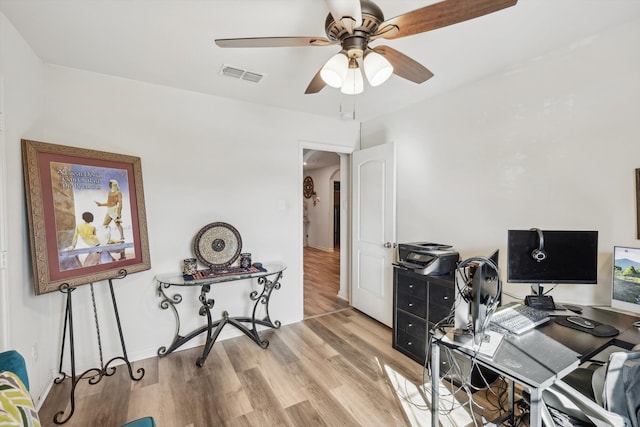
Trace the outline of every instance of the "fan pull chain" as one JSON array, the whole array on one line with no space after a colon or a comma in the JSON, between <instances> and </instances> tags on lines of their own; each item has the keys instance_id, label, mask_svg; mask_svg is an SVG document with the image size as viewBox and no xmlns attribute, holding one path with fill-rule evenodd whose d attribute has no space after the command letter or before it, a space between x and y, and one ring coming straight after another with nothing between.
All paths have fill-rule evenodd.
<instances>
[{"instance_id":1,"label":"fan pull chain","mask_svg":"<svg viewBox=\"0 0 640 427\"><path fill-rule=\"evenodd\" d=\"M341 92L340 98L339 109L339 113L341 117L341 118L345 118L347 116L342 114L346 113L346 111L343 111L343 96ZM356 102L355 95L351 95L353 98L353 106L351 114L351 119L355 121L356 119Z\"/></svg>"}]
</instances>

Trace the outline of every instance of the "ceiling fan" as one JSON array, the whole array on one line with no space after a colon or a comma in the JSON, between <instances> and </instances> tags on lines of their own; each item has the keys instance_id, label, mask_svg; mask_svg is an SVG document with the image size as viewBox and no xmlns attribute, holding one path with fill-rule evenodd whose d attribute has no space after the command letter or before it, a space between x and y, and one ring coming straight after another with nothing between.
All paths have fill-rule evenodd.
<instances>
[{"instance_id":1,"label":"ceiling fan","mask_svg":"<svg viewBox=\"0 0 640 427\"><path fill-rule=\"evenodd\" d=\"M411 11L385 21L383 12L374 2L367 0L326 0L330 11L325 22L326 37L265 37L216 39L215 43L220 47L231 48L322 46L341 45L341 50L331 57L312 79L305 92L306 94L317 93L327 85L338 88L345 94L356 94L363 91L363 80L359 61L362 62L367 79L372 86L376 86L384 82L392 73L416 83L422 83L433 76L431 71L406 55L388 46L379 46L371 47L370 43L378 39L390 40L417 34L451 25L485 15L515 5L518 0L446 0Z\"/></svg>"}]
</instances>

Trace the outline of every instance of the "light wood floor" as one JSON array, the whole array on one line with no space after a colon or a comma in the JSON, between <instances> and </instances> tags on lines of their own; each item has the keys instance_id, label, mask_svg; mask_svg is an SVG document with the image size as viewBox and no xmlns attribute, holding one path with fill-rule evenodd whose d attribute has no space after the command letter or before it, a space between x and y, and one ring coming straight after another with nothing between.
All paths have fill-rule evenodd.
<instances>
[{"instance_id":1,"label":"light wood floor","mask_svg":"<svg viewBox=\"0 0 640 427\"><path fill-rule=\"evenodd\" d=\"M270 338L270 346L263 350L245 336L217 342L203 368L196 368L195 361L200 352L200 348L177 352L162 358L152 358L134 364L134 369L145 367L145 377L139 382L130 381L124 367L119 367L115 376L103 378L97 385L82 384L78 389L76 412L66 426L118 426L129 420L152 414L159 426L284 426L333 425L338 426L379 425L405 425L405 420L381 369L384 364L389 364L413 381L420 380L420 366L391 350L389 329L358 313L350 310L309 320L264 333ZM64 386L55 386L40 411L43 425L54 425L51 421L54 413L64 407L70 396Z\"/></svg>"},{"instance_id":2,"label":"light wood floor","mask_svg":"<svg viewBox=\"0 0 640 427\"><path fill-rule=\"evenodd\" d=\"M349 307L349 303L345 300L337 296L340 286L340 251L338 247L333 251L326 251L309 247L304 247L304 317L308 318L323 314L329 313L344 309Z\"/></svg>"},{"instance_id":3,"label":"light wood floor","mask_svg":"<svg viewBox=\"0 0 640 427\"><path fill-rule=\"evenodd\" d=\"M146 372L143 379L137 382L130 380L124 366L118 366L115 375L103 378L97 385L89 385L84 379L76 389L76 412L65 427L115 427L142 416L153 416L159 427L268 426L430 426L430 413L419 385L423 383L423 371L420 365L391 348L391 329L352 309L348 309L264 332L271 345L263 350L245 336L229 339L216 343L204 366L200 369L194 364L202 349L197 348L176 352L161 358L156 357L133 363L134 371L142 366ZM43 426L53 426L53 416L59 409L69 411L69 389L63 384L54 386L39 412ZM445 425L473 425L468 417Z\"/></svg>"},{"instance_id":4,"label":"light wood floor","mask_svg":"<svg viewBox=\"0 0 640 427\"><path fill-rule=\"evenodd\" d=\"M262 349L245 336L216 342L203 368L194 365L202 347L176 352L161 358L156 357L132 363L134 369L145 368L144 378L138 382L130 380L125 366L119 366L113 376L104 378L93 386L83 379L76 389L76 409L71 419L64 425L70 427L116 427L143 416L153 416L159 427L270 426L431 426L427 398L422 389L423 371L421 366L392 348L391 329L349 307L346 302L336 297L339 286L339 252L327 252L305 247L305 321L262 333L270 342L268 349ZM68 380L60 385L54 385L39 413L43 426L54 426L53 417L59 411L70 412ZM443 425L473 426L467 410L458 405L457 411L443 410L448 414ZM488 396L489 401L497 399L493 396ZM446 405L452 400L442 399Z\"/></svg>"}]
</instances>

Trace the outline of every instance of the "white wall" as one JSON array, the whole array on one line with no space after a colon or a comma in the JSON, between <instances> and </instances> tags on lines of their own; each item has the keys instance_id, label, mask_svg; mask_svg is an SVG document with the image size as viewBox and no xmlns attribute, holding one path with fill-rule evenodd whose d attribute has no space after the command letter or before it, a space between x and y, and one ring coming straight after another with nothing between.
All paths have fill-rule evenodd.
<instances>
[{"instance_id":1,"label":"white wall","mask_svg":"<svg viewBox=\"0 0 640 427\"><path fill-rule=\"evenodd\" d=\"M10 304L10 345L23 353L28 360L34 396L37 403L57 369L64 303L63 297L57 292L36 297L33 293L20 150L21 138L137 156L141 157L152 269L114 282L129 358L135 360L155 355L158 347L169 344L175 328L172 313L159 307L154 274L179 271L181 259L192 255L191 242L198 229L211 222L224 221L236 226L243 238L243 251L253 252L253 261L282 261L288 266L280 289L273 294L270 310L271 317L285 324L301 320L303 316L300 249L302 224L299 144L302 140L353 148L359 139L358 123L327 119L85 72L42 64L2 14L2 71L6 90L7 131L2 154L6 161L8 228ZM89 286L81 286L73 294L78 370L98 366L96 334L94 330ZM215 287L215 315L226 309L232 314L249 315L246 295L256 284L244 281ZM106 282L95 285L105 362L119 353ZM196 289L172 290L184 296L178 310L183 314L182 334L204 323L204 318L197 315L198 302ZM31 361L31 347L39 345L39 362ZM232 327L224 330L221 338L238 335Z\"/></svg>"},{"instance_id":2,"label":"white wall","mask_svg":"<svg viewBox=\"0 0 640 427\"><path fill-rule=\"evenodd\" d=\"M310 170L305 172L305 176L311 176L314 182L314 190L319 197L319 201L314 207L313 198L304 199L304 204L306 202L309 221L307 228L308 232L308 245L315 248L325 250L333 250L334 246L333 239L333 229L334 217L333 219L334 196L333 181L339 179L339 174L337 179L333 176L339 168L335 166Z\"/></svg>"},{"instance_id":3,"label":"white wall","mask_svg":"<svg viewBox=\"0 0 640 427\"><path fill-rule=\"evenodd\" d=\"M599 286L560 285L552 294L557 301L608 304L611 282L612 249L614 245L640 246L636 236L634 169L640 166L640 21L635 21L609 32L600 34L516 66L502 73L363 125L363 146L370 146L395 141L398 155L398 242L423 240L455 245L463 257L489 254L499 247L501 266L506 265L506 238L508 229L536 227L544 229L594 229L599 231ZM520 296L529 293L528 285L506 286L506 292Z\"/></svg>"},{"instance_id":4,"label":"white wall","mask_svg":"<svg viewBox=\"0 0 640 427\"><path fill-rule=\"evenodd\" d=\"M58 350L52 338L52 325L51 308L51 297L36 298L33 293L29 253L20 145L20 137L26 133L42 111L44 82L41 62L7 20L0 12L0 73L3 77L5 129L3 141L0 151L2 158L0 170L0 188L4 195L0 199L0 220L3 224L0 228L4 234L0 238L1 250L6 251L7 267L2 275L6 280L0 293L0 303L2 328L8 331L5 350L10 348L17 349L25 357L29 371L31 390L36 401L41 398L51 379L52 363ZM39 354L34 356L33 349Z\"/></svg>"}]
</instances>

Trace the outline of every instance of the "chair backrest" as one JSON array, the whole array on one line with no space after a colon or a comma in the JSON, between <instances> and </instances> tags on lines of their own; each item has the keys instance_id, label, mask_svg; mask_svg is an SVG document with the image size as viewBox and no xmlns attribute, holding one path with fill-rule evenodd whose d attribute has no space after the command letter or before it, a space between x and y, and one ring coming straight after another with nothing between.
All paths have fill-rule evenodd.
<instances>
[{"instance_id":1,"label":"chair backrest","mask_svg":"<svg viewBox=\"0 0 640 427\"><path fill-rule=\"evenodd\" d=\"M607 410L628 418L630 420L633 427L640 427L640 351L634 351L630 352L615 352L610 355L605 377L603 393L603 406Z\"/></svg>"}]
</instances>

